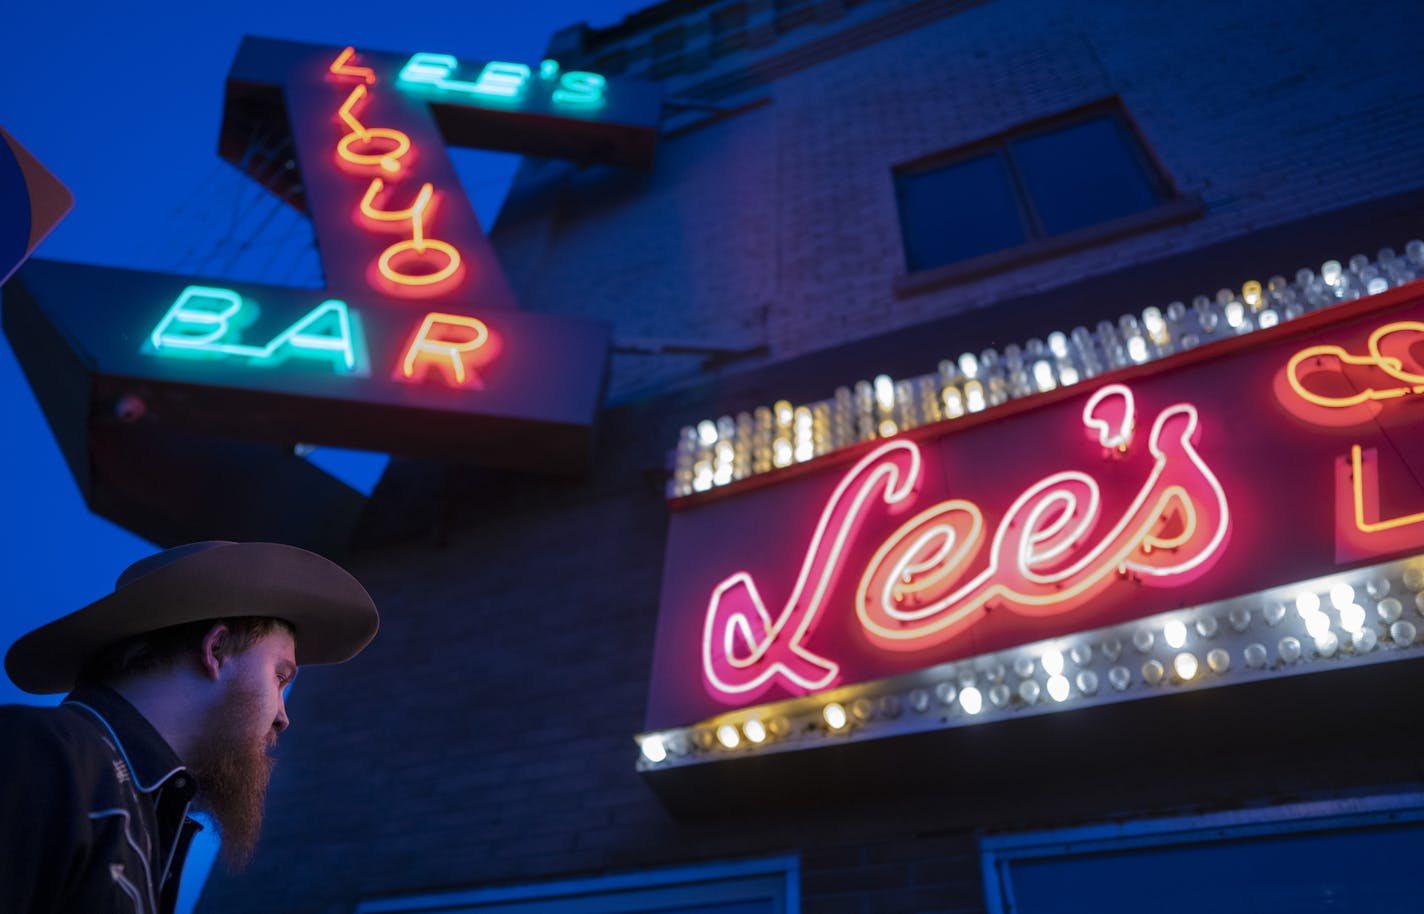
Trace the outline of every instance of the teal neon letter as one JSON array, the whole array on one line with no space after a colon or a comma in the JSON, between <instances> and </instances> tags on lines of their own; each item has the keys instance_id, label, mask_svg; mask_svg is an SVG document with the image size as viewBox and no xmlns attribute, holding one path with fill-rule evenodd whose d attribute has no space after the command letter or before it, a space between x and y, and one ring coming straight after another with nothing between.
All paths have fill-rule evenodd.
<instances>
[{"instance_id":1,"label":"teal neon letter","mask_svg":"<svg viewBox=\"0 0 1424 914\"><path fill-rule=\"evenodd\" d=\"M515 98L523 92L531 74L530 68L522 64L495 61L487 64L470 90L475 93L503 98Z\"/></svg>"},{"instance_id":2,"label":"teal neon letter","mask_svg":"<svg viewBox=\"0 0 1424 914\"><path fill-rule=\"evenodd\" d=\"M152 332L149 340L154 350L161 351L165 349L205 350L222 353L233 348L221 342L233 329L232 318L243 309L243 301L240 295L229 289L191 285L185 288ZM250 349L253 347L235 347L239 349Z\"/></svg>"},{"instance_id":3,"label":"teal neon letter","mask_svg":"<svg viewBox=\"0 0 1424 914\"><path fill-rule=\"evenodd\" d=\"M552 93L552 98L555 103L574 107L591 108L603 106L605 99L604 92L607 80L599 74L583 71L570 71L560 76L559 87Z\"/></svg>"},{"instance_id":4,"label":"teal neon letter","mask_svg":"<svg viewBox=\"0 0 1424 914\"><path fill-rule=\"evenodd\" d=\"M413 55L397 76L399 82L422 83L442 88L456 88L455 81L448 78L456 69L459 63L453 55L421 52Z\"/></svg>"},{"instance_id":5,"label":"teal neon letter","mask_svg":"<svg viewBox=\"0 0 1424 914\"><path fill-rule=\"evenodd\" d=\"M348 373L355 371L357 366L356 347L352 330L352 321L345 301L330 299L320 304L264 347L262 360L281 361L288 355L282 349L289 346L292 354L314 357L331 357L338 369ZM315 326L329 316L334 316L334 327L318 333Z\"/></svg>"}]
</instances>

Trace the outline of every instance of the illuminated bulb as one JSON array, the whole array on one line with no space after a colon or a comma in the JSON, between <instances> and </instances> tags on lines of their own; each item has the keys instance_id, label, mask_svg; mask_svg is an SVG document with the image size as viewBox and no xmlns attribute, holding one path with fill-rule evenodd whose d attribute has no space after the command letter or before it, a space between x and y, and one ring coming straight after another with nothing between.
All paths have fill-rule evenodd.
<instances>
[{"instance_id":1,"label":"illuminated bulb","mask_svg":"<svg viewBox=\"0 0 1424 914\"><path fill-rule=\"evenodd\" d=\"M1351 604L1339 610L1342 629L1353 633L1358 632L1364 628L1366 613L1363 607L1357 604Z\"/></svg>"},{"instance_id":2,"label":"illuminated bulb","mask_svg":"<svg viewBox=\"0 0 1424 914\"><path fill-rule=\"evenodd\" d=\"M1187 635L1185 624L1178 620L1171 620L1164 628L1163 634L1165 642L1173 649L1179 649L1185 644Z\"/></svg>"},{"instance_id":3,"label":"illuminated bulb","mask_svg":"<svg viewBox=\"0 0 1424 914\"><path fill-rule=\"evenodd\" d=\"M1338 260L1328 260L1321 265L1321 279L1328 285L1334 287L1339 281L1342 269Z\"/></svg>"},{"instance_id":4,"label":"illuminated bulb","mask_svg":"<svg viewBox=\"0 0 1424 914\"><path fill-rule=\"evenodd\" d=\"M641 752L645 759L651 763L659 763L665 760L667 756L666 746L661 735L651 735L641 740Z\"/></svg>"},{"instance_id":5,"label":"illuminated bulb","mask_svg":"<svg viewBox=\"0 0 1424 914\"><path fill-rule=\"evenodd\" d=\"M1316 651L1323 657L1331 657L1335 654L1339 647L1339 638L1331 632L1327 631L1324 635L1316 638L1315 643Z\"/></svg>"},{"instance_id":6,"label":"illuminated bulb","mask_svg":"<svg viewBox=\"0 0 1424 914\"><path fill-rule=\"evenodd\" d=\"M1253 308L1257 308L1260 304L1262 300L1262 289L1261 285L1258 281L1252 280L1245 283L1242 288L1242 298L1245 303Z\"/></svg>"},{"instance_id":7,"label":"illuminated bulb","mask_svg":"<svg viewBox=\"0 0 1424 914\"><path fill-rule=\"evenodd\" d=\"M1357 653L1367 653L1373 650L1378 644L1378 637L1373 629L1365 628L1352 633L1352 646Z\"/></svg>"},{"instance_id":8,"label":"illuminated bulb","mask_svg":"<svg viewBox=\"0 0 1424 914\"><path fill-rule=\"evenodd\" d=\"M1366 288L1367 294L1374 295L1386 291L1389 287L1389 281L1383 277L1374 277L1368 281Z\"/></svg>"},{"instance_id":9,"label":"illuminated bulb","mask_svg":"<svg viewBox=\"0 0 1424 914\"><path fill-rule=\"evenodd\" d=\"M898 431L896 424L890 420L883 420L878 427L878 433L880 437L893 437Z\"/></svg>"},{"instance_id":10,"label":"illuminated bulb","mask_svg":"<svg viewBox=\"0 0 1424 914\"><path fill-rule=\"evenodd\" d=\"M1063 702L1068 698L1070 691L1070 684L1066 677L1059 675L1052 675L1047 682L1047 690L1051 698L1056 702Z\"/></svg>"},{"instance_id":11,"label":"illuminated bulb","mask_svg":"<svg viewBox=\"0 0 1424 914\"><path fill-rule=\"evenodd\" d=\"M782 400L775 403L773 407L777 424L783 426L788 426L792 424L794 412L792 406L788 401Z\"/></svg>"},{"instance_id":12,"label":"illuminated bulb","mask_svg":"<svg viewBox=\"0 0 1424 914\"><path fill-rule=\"evenodd\" d=\"M832 702L824 707L822 714L827 725L833 730L838 730L846 726L847 720L847 716L845 708L839 703Z\"/></svg>"},{"instance_id":13,"label":"illuminated bulb","mask_svg":"<svg viewBox=\"0 0 1424 914\"><path fill-rule=\"evenodd\" d=\"M1239 328L1244 325L1245 317L1245 309L1241 303L1233 300L1225 306L1225 317L1228 325L1234 328Z\"/></svg>"},{"instance_id":14,"label":"illuminated bulb","mask_svg":"<svg viewBox=\"0 0 1424 914\"><path fill-rule=\"evenodd\" d=\"M1033 364L1033 372L1035 384L1039 391L1047 391L1052 390L1057 386L1051 365L1046 361L1041 360Z\"/></svg>"},{"instance_id":15,"label":"illuminated bulb","mask_svg":"<svg viewBox=\"0 0 1424 914\"><path fill-rule=\"evenodd\" d=\"M874 378L874 390L877 403L882 410L890 411L894 406L894 384L888 375L881 374Z\"/></svg>"},{"instance_id":16,"label":"illuminated bulb","mask_svg":"<svg viewBox=\"0 0 1424 914\"><path fill-rule=\"evenodd\" d=\"M717 739L719 743L727 749L734 749L740 744L740 735L735 725L728 723L720 726L717 731Z\"/></svg>"},{"instance_id":17,"label":"illuminated bulb","mask_svg":"<svg viewBox=\"0 0 1424 914\"><path fill-rule=\"evenodd\" d=\"M968 412L976 412L981 411L985 408L986 404L983 386L980 382L972 380L965 384L964 391Z\"/></svg>"},{"instance_id":18,"label":"illuminated bulb","mask_svg":"<svg viewBox=\"0 0 1424 914\"><path fill-rule=\"evenodd\" d=\"M1128 354L1131 361L1137 364L1144 363L1148 358L1148 352L1145 339L1143 337L1134 335L1128 340L1127 347Z\"/></svg>"},{"instance_id":19,"label":"illuminated bulb","mask_svg":"<svg viewBox=\"0 0 1424 914\"><path fill-rule=\"evenodd\" d=\"M1347 584L1343 583L1337 583L1330 588L1330 597L1332 605L1338 610L1342 610L1351 605L1355 599L1355 593L1354 588Z\"/></svg>"},{"instance_id":20,"label":"illuminated bulb","mask_svg":"<svg viewBox=\"0 0 1424 914\"><path fill-rule=\"evenodd\" d=\"M1259 326L1263 329L1268 329L1279 324L1280 320L1279 314L1273 309L1265 309L1260 314L1258 320Z\"/></svg>"},{"instance_id":21,"label":"illuminated bulb","mask_svg":"<svg viewBox=\"0 0 1424 914\"><path fill-rule=\"evenodd\" d=\"M1167 326L1160 310L1153 305L1144 310L1143 317L1144 327L1151 338L1156 342L1160 344L1167 342Z\"/></svg>"},{"instance_id":22,"label":"illuminated bulb","mask_svg":"<svg viewBox=\"0 0 1424 914\"><path fill-rule=\"evenodd\" d=\"M1062 331L1053 331L1048 338L1048 346L1053 355L1059 358L1066 358L1068 354L1068 338Z\"/></svg>"},{"instance_id":23,"label":"illuminated bulb","mask_svg":"<svg viewBox=\"0 0 1424 914\"><path fill-rule=\"evenodd\" d=\"M1059 369L1059 377L1063 386L1071 386L1078 383L1080 379L1078 371L1070 363L1063 363Z\"/></svg>"},{"instance_id":24,"label":"illuminated bulb","mask_svg":"<svg viewBox=\"0 0 1424 914\"><path fill-rule=\"evenodd\" d=\"M1199 668L1198 660L1195 655L1189 652L1184 652L1177 654L1173 661L1173 669L1178 678L1184 681L1189 681L1195 677Z\"/></svg>"},{"instance_id":25,"label":"illuminated bulb","mask_svg":"<svg viewBox=\"0 0 1424 914\"><path fill-rule=\"evenodd\" d=\"M946 416L950 418L959 418L966 412L963 398L958 389L953 387L945 387L942 396Z\"/></svg>"},{"instance_id":26,"label":"illuminated bulb","mask_svg":"<svg viewBox=\"0 0 1424 914\"><path fill-rule=\"evenodd\" d=\"M981 694L977 688L971 686L961 690L959 694L959 702L964 711L968 714L975 715L979 713L982 709L983 700Z\"/></svg>"},{"instance_id":27,"label":"illuminated bulb","mask_svg":"<svg viewBox=\"0 0 1424 914\"><path fill-rule=\"evenodd\" d=\"M711 420L702 420L697 427L697 433L700 440L704 445L711 445L715 443L718 437L716 425Z\"/></svg>"},{"instance_id":28,"label":"illuminated bulb","mask_svg":"<svg viewBox=\"0 0 1424 914\"><path fill-rule=\"evenodd\" d=\"M1063 654L1055 649L1049 649L1040 657L1040 662L1044 670L1050 677L1059 675L1063 672L1064 662Z\"/></svg>"},{"instance_id":29,"label":"illuminated bulb","mask_svg":"<svg viewBox=\"0 0 1424 914\"><path fill-rule=\"evenodd\" d=\"M1296 603L1297 611L1301 618L1305 619L1320 610L1320 601L1318 595L1312 591L1308 591L1299 595L1296 599Z\"/></svg>"},{"instance_id":30,"label":"illuminated bulb","mask_svg":"<svg viewBox=\"0 0 1424 914\"><path fill-rule=\"evenodd\" d=\"M1331 624L1329 618L1322 612L1318 612L1311 615L1305 619L1305 626L1308 633L1314 638L1318 640L1330 632Z\"/></svg>"},{"instance_id":31,"label":"illuminated bulb","mask_svg":"<svg viewBox=\"0 0 1424 914\"><path fill-rule=\"evenodd\" d=\"M780 467L788 466L792 463L793 457L793 449L791 443L784 439L777 439L773 445L773 462L775 466Z\"/></svg>"},{"instance_id":32,"label":"illuminated bulb","mask_svg":"<svg viewBox=\"0 0 1424 914\"><path fill-rule=\"evenodd\" d=\"M767 732L761 721L756 719L746 721L743 727L743 732L748 740L756 745L763 742L766 737Z\"/></svg>"},{"instance_id":33,"label":"illuminated bulb","mask_svg":"<svg viewBox=\"0 0 1424 914\"><path fill-rule=\"evenodd\" d=\"M966 352L959 357L958 361L960 372L970 379L977 378L979 373L979 367L977 358L974 354Z\"/></svg>"}]
</instances>

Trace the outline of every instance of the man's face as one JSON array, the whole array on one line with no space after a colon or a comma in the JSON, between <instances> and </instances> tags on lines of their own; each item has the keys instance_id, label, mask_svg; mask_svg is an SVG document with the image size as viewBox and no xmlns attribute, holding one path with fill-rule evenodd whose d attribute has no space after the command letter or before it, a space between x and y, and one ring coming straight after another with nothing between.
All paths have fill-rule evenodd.
<instances>
[{"instance_id":1,"label":"man's face","mask_svg":"<svg viewBox=\"0 0 1424 914\"><path fill-rule=\"evenodd\" d=\"M222 832L222 856L232 870L240 869L250 860L260 832L264 801L274 759L270 755L279 733L288 726L283 693L296 674L295 647L291 634L280 627L240 653L228 655L220 670L218 695L205 721L188 764L200 783L199 804L214 816Z\"/></svg>"}]
</instances>

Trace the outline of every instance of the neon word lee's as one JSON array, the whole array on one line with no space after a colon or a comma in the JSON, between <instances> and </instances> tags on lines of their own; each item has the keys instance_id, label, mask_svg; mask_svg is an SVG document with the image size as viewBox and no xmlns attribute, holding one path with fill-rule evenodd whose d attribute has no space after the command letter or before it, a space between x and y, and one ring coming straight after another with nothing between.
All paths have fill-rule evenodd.
<instances>
[{"instance_id":1,"label":"neon word lee's","mask_svg":"<svg viewBox=\"0 0 1424 914\"><path fill-rule=\"evenodd\" d=\"M1290 412L1310 424L1341 428L1373 422L1388 405L1424 396L1424 367L1412 355L1414 347L1424 345L1424 322L1396 321L1376 327L1366 340L1366 353L1355 355L1340 346L1328 344L1307 347L1295 353L1277 375L1275 385L1278 400ZM1396 545L1408 545L1415 538L1409 534L1424 533L1424 512L1385 518L1379 504L1378 450L1352 442L1348 464L1343 458L1337 459L1337 478L1348 476L1348 501L1337 498L1337 528L1352 522L1355 530L1364 535L1390 534L1398 530L1410 538Z\"/></svg>"},{"instance_id":2,"label":"neon word lee's","mask_svg":"<svg viewBox=\"0 0 1424 914\"><path fill-rule=\"evenodd\" d=\"M497 61L485 63L473 79L463 79L456 75L461 67L456 57L446 54L422 52L413 55L397 75L397 82L407 87L433 89L462 95L469 99L495 104L518 104L524 100L533 86L548 86L550 99L554 106L575 110L597 110L606 103L607 80L601 74L584 71L569 71L561 73L559 63L545 59L540 65L536 78L532 69L525 64Z\"/></svg>"},{"instance_id":3,"label":"neon word lee's","mask_svg":"<svg viewBox=\"0 0 1424 914\"><path fill-rule=\"evenodd\" d=\"M143 352L155 356L206 359L230 359L252 367L271 367L295 358L321 363L339 375L369 376L369 357L359 314L338 298L323 301L261 346L243 340L244 331L258 319L258 304L228 288L192 285L184 289L145 339ZM478 386L478 378L469 362L490 337L486 324L472 317L432 314L425 315L391 374L398 379L422 380L433 366L454 386Z\"/></svg>"},{"instance_id":4,"label":"neon word lee's","mask_svg":"<svg viewBox=\"0 0 1424 914\"><path fill-rule=\"evenodd\" d=\"M878 647L900 652L939 645L982 620L991 606L1037 618L1069 612L1126 577L1154 586L1173 586L1195 578L1221 553L1229 533L1230 515L1225 492L1196 448L1200 422L1195 406L1183 402L1162 410L1152 425L1148 445L1154 464L1124 514L1094 540L1102 513L1102 495L1095 479L1077 470L1055 473L1028 487L1008 508L993 535L986 566L970 578L969 570L984 542L984 514L972 501L955 499L936 504L907 521L874 552L856 588L854 608L866 636ZM857 527L878 501L894 514L912 505L921 476L922 456L913 441L890 441L864 458L842 478L821 513L792 593L774 618L748 572L733 573L715 588L705 614L701 656L705 686L720 700L742 703L776 684L796 694L820 690L837 682L840 665L807 647L841 571ZM1084 408L1082 423L1110 453L1125 454L1133 444L1136 406L1130 389L1111 384L1094 393Z\"/></svg>"}]
</instances>

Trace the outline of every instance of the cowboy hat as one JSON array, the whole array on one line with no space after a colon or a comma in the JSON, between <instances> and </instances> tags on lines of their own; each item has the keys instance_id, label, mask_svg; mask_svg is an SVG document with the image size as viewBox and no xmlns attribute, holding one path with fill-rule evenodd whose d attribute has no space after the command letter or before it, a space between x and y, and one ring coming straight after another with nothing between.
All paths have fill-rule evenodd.
<instances>
[{"instance_id":1,"label":"cowboy hat","mask_svg":"<svg viewBox=\"0 0 1424 914\"><path fill-rule=\"evenodd\" d=\"M37 695L71 690L82 668L99 650L128 637L180 624L233 617L275 617L293 625L298 665L344 662L357 654L376 635L379 619L373 601L356 579L336 564L307 550L281 544L208 541L176 547L139 560L120 574L113 593L24 635L11 646L5 658L5 669L16 686Z\"/></svg>"}]
</instances>

